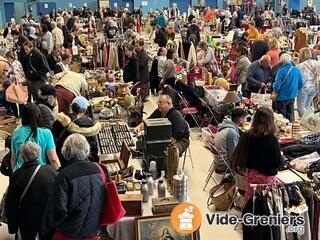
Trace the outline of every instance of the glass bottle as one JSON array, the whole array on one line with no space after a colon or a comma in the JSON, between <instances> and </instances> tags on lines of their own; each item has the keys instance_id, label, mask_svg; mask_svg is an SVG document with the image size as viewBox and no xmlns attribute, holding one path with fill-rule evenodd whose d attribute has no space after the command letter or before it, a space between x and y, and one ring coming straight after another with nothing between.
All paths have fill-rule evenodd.
<instances>
[{"instance_id":1,"label":"glass bottle","mask_svg":"<svg viewBox=\"0 0 320 240\"><path fill-rule=\"evenodd\" d=\"M162 198L166 197L166 188L164 182L164 180L163 179L159 179L158 184L158 198Z\"/></svg>"},{"instance_id":2,"label":"glass bottle","mask_svg":"<svg viewBox=\"0 0 320 240\"><path fill-rule=\"evenodd\" d=\"M140 189L143 198L142 201L143 203L147 203L149 200L149 193L148 189L147 182L148 181L144 180L142 182L141 191Z\"/></svg>"},{"instance_id":3,"label":"glass bottle","mask_svg":"<svg viewBox=\"0 0 320 240\"><path fill-rule=\"evenodd\" d=\"M152 174L147 174L147 183L149 195L153 195L154 191L154 185L153 187L154 181L151 175Z\"/></svg>"}]
</instances>

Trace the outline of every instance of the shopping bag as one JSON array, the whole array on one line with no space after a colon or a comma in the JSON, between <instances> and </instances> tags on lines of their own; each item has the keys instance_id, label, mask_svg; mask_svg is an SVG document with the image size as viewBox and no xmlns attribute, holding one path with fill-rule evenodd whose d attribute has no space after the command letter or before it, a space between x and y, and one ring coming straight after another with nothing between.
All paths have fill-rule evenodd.
<instances>
[{"instance_id":1,"label":"shopping bag","mask_svg":"<svg viewBox=\"0 0 320 240\"><path fill-rule=\"evenodd\" d=\"M16 81L10 85L6 90L5 96L7 102L22 104L26 103L28 99L28 90L27 86L24 86L20 83Z\"/></svg>"},{"instance_id":2,"label":"shopping bag","mask_svg":"<svg viewBox=\"0 0 320 240\"><path fill-rule=\"evenodd\" d=\"M309 107L304 114L300 121L300 125L312 131L316 132L320 132L320 112L315 112L315 110L313 107Z\"/></svg>"},{"instance_id":3,"label":"shopping bag","mask_svg":"<svg viewBox=\"0 0 320 240\"><path fill-rule=\"evenodd\" d=\"M255 105L262 106L272 106L272 101L269 94L266 93L266 90L259 89L258 93L251 93L251 97L250 99Z\"/></svg>"},{"instance_id":4,"label":"shopping bag","mask_svg":"<svg viewBox=\"0 0 320 240\"><path fill-rule=\"evenodd\" d=\"M120 220L126 213L119 198L116 186L113 180L109 181L108 181L105 173L99 164L97 162L96 166L97 165L100 171L103 180L105 191L105 198L100 220L100 225L103 226L110 224L112 224Z\"/></svg>"}]
</instances>

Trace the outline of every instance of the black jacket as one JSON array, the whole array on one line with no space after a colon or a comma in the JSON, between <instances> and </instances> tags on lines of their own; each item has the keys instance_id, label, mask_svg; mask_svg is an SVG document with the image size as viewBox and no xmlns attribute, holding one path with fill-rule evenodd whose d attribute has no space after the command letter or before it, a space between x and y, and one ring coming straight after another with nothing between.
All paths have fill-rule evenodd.
<instances>
[{"instance_id":1,"label":"black jacket","mask_svg":"<svg viewBox=\"0 0 320 240\"><path fill-rule=\"evenodd\" d=\"M64 39L64 47L69 49L73 48L72 47L73 38L71 34L70 33L66 36L68 37ZM75 45L78 46L78 45L81 46L82 48L86 48L86 47L80 40L78 36L76 36L74 37Z\"/></svg>"},{"instance_id":2,"label":"black jacket","mask_svg":"<svg viewBox=\"0 0 320 240\"><path fill-rule=\"evenodd\" d=\"M9 185L5 206L7 212L9 233L13 234L17 232L18 227L23 231L32 231L39 232L44 214L46 205L52 189L57 173L50 165L42 166L38 172L20 204L20 198L27 184L38 164L37 160L32 162L24 163L21 168L16 171L11 175Z\"/></svg>"},{"instance_id":3,"label":"black jacket","mask_svg":"<svg viewBox=\"0 0 320 240\"><path fill-rule=\"evenodd\" d=\"M197 44L200 40L200 28L195 24L191 24L188 28L187 32L187 36L188 40L189 38L193 33L196 37L196 42Z\"/></svg>"},{"instance_id":4,"label":"black jacket","mask_svg":"<svg viewBox=\"0 0 320 240\"><path fill-rule=\"evenodd\" d=\"M105 196L105 191L101 174L96 164L88 161L80 161L75 159L69 162L68 166L61 170L60 171L56 179L53 189L53 193L49 200L47 209L42 226L42 232L45 236L49 233L57 231L67 237L78 239L90 238L97 236L99 229L99 224Z\"/></svg>"},{"instance_id":5,"label":"black jacket","mask_svg":"<svg viewBox=\"0 0 320 240\"><path fill-rule=\"evenodd\" d=\"M184 138L189 138L189 129L187 124L183 117L179 111L173 108L169 110L165 117L166 118L171 122L172 126L171 125L172 133L172 137L177 140L180 140ZM157 109L148 117L151 118L162 118L162 116L161 112Z\"/></svg>"},{"instance_id":6,"label":"black jacket","mask_svg":"<svg viewBox=\"0 0 320 240\"><path fill-rule=\"evenodd\" d=\"M140 82L144 83L149 82L149 67L148 65L149 57L145 49L143 49L137 53L137 57L139 62L139 78Z\"/></svg>"},{"instance_id":7,"label":"black jacket","mask_svg":"<svg viewBox=\"0 0 320 240\"><path fill-rule=\"evenodd\" d=\"M69 17L68 23L67 21L66 26L69 31L72 30L75 25L75 17L71 17L70 19Z\"/></svg>"},{"instance_id":8,"label":"black jacket","mask_svg":"<svg viewBox=\"0 0 320 240\"><path fill-rule=\"evenodd\" d=\"M134 56L132 57L127 59L124 69L123 76L124 82L127 82L125 83L132 81L133 83L137 83L139 80L139 64L138 59Z\"/></svg>"},{"instance_id":9,"label":"black jacket","mask_svg":"<svg viewBox=\"0 0 320 240\"><path fill-rule=\"evenodd\" d=\"M44 81L46 78L46 73L48 73L50 69L49 68L48 63L46 58L38 49L34 48L31 53L25 56L25 61L23 61L23 68L27 79L32 82L39 81Z\"/></svg>"},{"instance_id":10,"label":"black jacket","mask_svg":"<svg viewBox=\"0 0 320 240\"><path fill-rule=\"evenodd\" d=\"M61 163L61 167L64 168L67 164L66 160L62 157L61 151L63 144L66 138L70 135L74 133L78 133L84 135L89 143L90 147L90 153L89 160L94 162L98 162L98 144L96 139L96 135L97 135L101 128L101 124L99 122L95 122L90 118L86 116L76 119L77 118L73 115L68 116L63 113L59 113L56 120L53 124L52 128L52 132L56 145L56 149L59 159Z\"/></svg>"},{"instance_id":11,"label":"black jacket","mask_svg":"<svg viewBox=\"0 0 320 240\"><path fill-rule=\"evenodd\" d=\"M104 30L104 31L106 34L108 39L113 39L116 35L118 31L118 28L114 26L112 27L106 26Z\"/></svg>"},{"instance_id":12,"label":"black jacket","mask_svg":"<svg viewBox=\"0 0 320 240\"><path fill-rule=\"evenodd\" d=\"M167 44L167 40L166 40L164 32L161 30L159 30L159 31L155 33L155 38L154 42L158 44L160 48L161 47L165 47Z\"/></svg>"},{"instance_id":13,"label":"black jacket","mask_svg":"<svg viewBox=\"0 0 320 240\"><path fill-rule=\"evenodd\" d=\"M260 173L267 176L274 176L278 173L278 169L282 164L282 160L280 150L280 146L277 138L273 135L268 135L266 136L249 136L248 140L248 144L246 162L246 168L253 169L257 170Z\"/></svg>"}]
</instances>

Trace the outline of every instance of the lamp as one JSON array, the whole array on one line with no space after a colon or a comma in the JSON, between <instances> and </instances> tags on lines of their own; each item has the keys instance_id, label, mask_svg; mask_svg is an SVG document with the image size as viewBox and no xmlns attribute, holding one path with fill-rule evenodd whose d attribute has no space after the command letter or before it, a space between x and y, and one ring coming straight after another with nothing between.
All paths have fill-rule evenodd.
<instances>
[{"instance_id":1,"label":"lamp","mask_svg":"<svg viewBox=\"0 0 320 240\"><path fill-rule=\"evenodd\" d=\"M239 103L241 101L236 92L234 91L228 91L227 95L225 97L222 102L228 104Z\"/></svg>"}]
</instances>

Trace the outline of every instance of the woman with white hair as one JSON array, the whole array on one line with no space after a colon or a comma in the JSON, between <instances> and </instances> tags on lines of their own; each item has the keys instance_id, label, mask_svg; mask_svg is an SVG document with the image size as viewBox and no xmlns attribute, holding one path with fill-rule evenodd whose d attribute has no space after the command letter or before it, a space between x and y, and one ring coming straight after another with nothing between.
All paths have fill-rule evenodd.
<instances>
[{"instance_id":1,"label":"woman with white hair","mask_svg":"<svg viewBox=\"0 0 320 240\"><path fill-rule=\"evenodd\" d=\"M304 84L303 80L302 75L298 67L292 65L291 56L287 53L283 53L280 58L280 62L284 64L278 70L275 81L273 84L273 89L279 92L275 103L277 112L280 113L291 122L294 120L294 103L295 99L298 95L298 92L303 88Z\"/></svg>"},{"instance_id":2,"label":"woman with white hair","mask_svg":"<svg viewBox=\"0 0 320 240\"><path fill-rule=\"evenodd\" d=\"M302 48L300 51L300 63L298 66L302 74L304 81L304 86L300 91L297 100L298 111L301 118L304 114L307 108L310 107L311 103L317 92L317 87L315 86L319 85L320 75L320 65L318 61L312 59L312 52L310 48L306 47L307 48Z\"/></svg>"},{"instance_id":3,"label":"woman with white hair","mask_svg":"<svg viewBox=\"0 0 320 240\"><path fill-rule=\"evenodd\" d=\"M65 159L69 162L68 166L61 170L57 176L51 197L48 204L47 215L44 219L42 230L43 233L55 232L54 239L85 239L98 240L100 218L103 206L105 195L104 185L100 171L97 164L87 161L90 154L90 146L85 137L79 134L71 134L66 140L62 148L62 153ZM106 169L102 167L109 178L109 176Z\"/></svg>"},{"instance_id":4,"label":"woman with white hair","mask_svg":"<svg viewBox=\"0 0 320 240\"><path fill-rule=\"evenodd\" d=\"M39 160L41 153L41 147L34 142L28 141L20 145L20 152L24 162L20 169L19 169L11 175L5 206L7 213L9 234L15 234L19 233L21 235L19 239L35 239L37 234L39 234L39 239L52 239L48 236L46 237L40 234L42 220L47 202L51 193L57 173L50 165L43 166L39 165ZM35 174L33 180L31 176ZM22 193L26 190L25 194Z\"/></svg>"}]
</instances>

